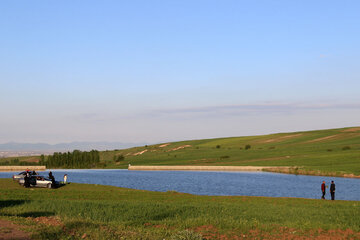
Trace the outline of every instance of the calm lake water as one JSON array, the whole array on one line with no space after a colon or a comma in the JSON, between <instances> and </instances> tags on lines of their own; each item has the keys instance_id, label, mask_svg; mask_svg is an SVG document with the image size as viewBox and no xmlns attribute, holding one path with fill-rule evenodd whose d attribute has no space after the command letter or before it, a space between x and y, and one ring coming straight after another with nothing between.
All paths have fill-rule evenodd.
<instances>
[{"instance_id":1,"label":"calm lake water","mask_svg":"<svg viewBox=\"0 0 360 240\"><path fill-rule=\"evenodd\" d=\"M335 199L340 200L353 200L360 201L360 179L313 176L309 176L269 173L265 172L217 172L195 171L139 171L117 170L73 170L66 169L62 170L52 170L56 180L63 181L63 174L67 174L69 182L109 185L128 188L163 192L172 190L180 192L201 195L236 195L257 196L280 197L289 197L321 199L321 192L320 188L322 181L326 181L326 185L330 185L331 180L334 180L336 187L336 194ZM0 178L10 178L15 172L0 172ZM326 199L330 198L329 187L326 194ZM38 173L44 175L48 175L48 171Z\"/></svg>"}]
</instances>

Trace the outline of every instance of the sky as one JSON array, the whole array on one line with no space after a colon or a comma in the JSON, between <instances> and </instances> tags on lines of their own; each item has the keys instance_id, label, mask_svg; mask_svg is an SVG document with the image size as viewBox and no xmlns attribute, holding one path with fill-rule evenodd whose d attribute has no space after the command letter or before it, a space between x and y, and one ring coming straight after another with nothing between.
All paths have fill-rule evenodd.
<instances>
[{"instance_id":1,"label":"sky","mask_svg":"<svg viewBox=\"0 0 360 240\"><path fill-rule=\"evenodd\" d=\"M265 134L271 133L360 126L360 14L360 2L356 0L332 1L306 1L270 0L263 1L161 0L104 1L82 0L45 1L3 0L0 5L0 143L14 142L37 142L54 143L78 141L107 141L156 143L183 140Z\"/></svg>"}]
</instances>

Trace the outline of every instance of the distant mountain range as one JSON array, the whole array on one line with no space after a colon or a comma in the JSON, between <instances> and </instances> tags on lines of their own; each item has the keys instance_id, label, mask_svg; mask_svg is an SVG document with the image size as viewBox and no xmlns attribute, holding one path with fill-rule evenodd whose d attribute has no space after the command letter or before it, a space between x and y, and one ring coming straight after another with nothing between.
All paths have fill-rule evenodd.
<instances>
[{"instance_id":1,"label":"distant mountain range","mask_svg":"<svg viewBox=\"0 0 360 240\"><path fill-rule=\"evenodd\" d=\"M61 143L57 144L35 143L25 143L10 142L6 143L0 144L0 151L68 151L77 150L88 151L93 149L98 150L102 150L100 151L106 150L123 149L138 146L143 146L149 143L133 143L111 142L79 142Z\"/></svg>"}]
</instances>

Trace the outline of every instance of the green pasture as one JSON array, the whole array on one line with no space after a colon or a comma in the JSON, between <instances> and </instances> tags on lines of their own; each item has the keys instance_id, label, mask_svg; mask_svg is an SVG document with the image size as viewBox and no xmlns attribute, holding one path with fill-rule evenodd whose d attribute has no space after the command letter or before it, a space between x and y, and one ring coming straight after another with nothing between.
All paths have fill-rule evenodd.
<instances>
[{"instance_id":1,"label":"green pasture","mask_svg":"<svg viewBox=\"0 0 360 240\"><path fill-rule=\"evenodd\" d=\"M218 165L241 166L247 165L252 166L296 166L311 170L318 170L322 172L328 172L349 173L360 175L360 128L346 128L342 129L337 129L265 135L259 136L226 138L199 140L187 141L170 143L164 147L160 147L162 144L133 148L122 150L101 152L101 160L107 163L107 168L126 168L129 163L132 165ZM125 158L121 161L117 162L113 159L122 154ZM136 154L146 150L146 152L136 155ZM251 147L246 149L246 144ZM185 148L177 149L181 147Z\"/></svg>"},{"instance_id":2,"label":"green pasture","mask_svg":"<svg viewBox=\"0 0 360 240\"><path fill-rule=\"evenodd\" d=\"M127 189L109 186L81 184L72 183L58 189L25 189L9 179L0 179L0 217L28 227L28 231L32 231L34 239L81 239L86 232L86 239L228 239L246 236L250 238L259 239L266 234L276 237L279 229L285 229L291 234L302 236L314 235L320 228L324 233L333 230L351 230L350 238L359 236L360 228L360 202L352 201L335 201L304 199L233 196L229 197L199 196L174 192L155 192ZM53 226L44 224L39 224L34 220L38 218L56 218L62 224Z\"/></svg>"},{"instance_id":3,"label":"green pasture","mask_svg":"<svg viewBox=\"0 0 360 240\"><path fill-rule=\"evenodd\" d=\"M324 174L330 173L335 175L350 174L360 175L360 127L349 128L273 134L268 135L211 139L197 140L167 143L168 145L161 144L138 147L120 150L110 150L100 152L100 161L99 168L127 168L128 164L135 165L206 165L251 166L295 166L306 171L318 171ZM20 161L34 160L37 157L20 157ZM6 161L10 162L12 158L0 159L0 163Z\"/></svg>"}]
</instances>

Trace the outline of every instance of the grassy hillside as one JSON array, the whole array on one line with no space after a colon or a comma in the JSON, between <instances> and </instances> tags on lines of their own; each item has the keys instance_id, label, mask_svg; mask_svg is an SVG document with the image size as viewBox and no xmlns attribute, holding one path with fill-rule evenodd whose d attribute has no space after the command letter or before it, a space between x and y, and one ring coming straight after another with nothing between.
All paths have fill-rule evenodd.
<instances>
[{"instance_id":1,"label":"grassy hillside","mask_svg":"<svg viewBox=\"0 0 360 240\"><path fill-rule=\"evenodd\" d=\"M127 168L128 164L137 165L213 165L242 166L292 166L300 168L294 170L294 173L308 174L336 175L351 174L360 175L360 127L313 131L275 134L258 136L238 137L185 141L138 147L123 150L105 151L101 152L100 156L102 164L105 168ZM40 158L34 157L21 157L19 161L31 161L29 164L36 162ZM0 159L0 162L9 161L14 158Z\"/></svg>"},{"instance_id":2,"label":"grassy hillside","mask_svg":"<svg viewBox=\"0 0 360 240\"><path fill-rule=\"evenodd\" d=\"M133 165L229 165L240 166L244 165L255 166L296 166L301 167L306 170L318 170L324 173L349 173L360 175L360 127L313 131L289 133L283 133L258 136L224 138L200 140L186 141L132 148L124 150L112 151L106 151L101 153L101 160L107 163L107 168L126 168L129 163ZM124 159L117 162L113 161L120 155L124 155Z\"/></svg>"},{"instance_id":3,"label":"grassy hillside","mask_svg":"<svg viewBox=\"0 0 360 240\"><path fill-rule=\"evenodd\" d=\"M351 201L331 201L308 199L274 198L234 196L229 197L199 196L174 192L155 192L127 189L109 186L78 184L72 183L58 189L25 189L9 179L0 179L0 219L14 222L24 226L25 230L33 233L33 239L190 239L309 239L317 237L321 239L358 239L360 235L360 207L359 202ZM0 229L0 239L2 231L10 231L5 229Z\"/></svg>"}]
</instances>

